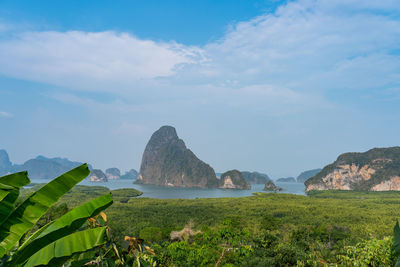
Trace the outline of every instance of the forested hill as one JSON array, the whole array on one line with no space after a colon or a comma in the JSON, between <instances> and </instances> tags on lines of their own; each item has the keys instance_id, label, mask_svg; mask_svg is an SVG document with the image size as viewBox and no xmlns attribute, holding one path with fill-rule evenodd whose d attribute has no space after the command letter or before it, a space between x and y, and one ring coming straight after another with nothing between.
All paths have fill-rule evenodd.
<instances>
[{"instance_id":1,"label":"forested hill","mask_svg":"<svg viewBox=\"0 0 400 267\"><path fill-rule=\"evenodd\" d=\"M313 177L305 182L306 187L306 191L315 190L325 190L329 189L348 190L360 190L383 191L393 190L400 191L400 147L390 147L388 148L375 148L363 153L346 153L339 156L336 161L328 165Z\"/></svg>"}]
</instances>

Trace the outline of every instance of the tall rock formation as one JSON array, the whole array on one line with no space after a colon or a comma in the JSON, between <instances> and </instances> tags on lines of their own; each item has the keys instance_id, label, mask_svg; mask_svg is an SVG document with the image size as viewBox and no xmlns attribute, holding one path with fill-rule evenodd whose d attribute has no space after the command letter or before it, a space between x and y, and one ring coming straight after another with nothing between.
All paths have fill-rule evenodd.
<instances>
[{"instance_id":1,"label":"tall rock formation","mask_svg":"<svg viewBox=\"0 0 400 267\"><path fill-rule=\"evenodd\" d=\"M346 153L339 156L335 162L325 167L313 177L309 179L305 182L306 187L306 191L315 190L326 190L330 189L347 190L360 190L383 191L393 190L400 191L400 147L391 147L389 148L375 148L363 153Z\"/></svg>"},{"instance_id":2,"label":"tall rock formation","mask_svg":"<svg viewBox=\"0 0 400 267\"><path fill-rule=\"evenodd\" d=\"M221 175L220 184L220 188L227 189L249 189L252 187L246 181L243 177L241 172L237 170L231 170L226 172Z\"/></svg>"},{"instance_id":3,"label":"tall rock formation","mask_svg":"<svg viewBox=\"0 0 400 267\"><path fill-rule=\"evenodd\" d=\"M160 185L163 186L190 187L218 187L219 183L213 168L196 157L192 151L186 148L184 141L178 138L175 128L168 126L163 126L153 134L144 151L139 175L136 183Z\"/></svg>"}]
</instances>

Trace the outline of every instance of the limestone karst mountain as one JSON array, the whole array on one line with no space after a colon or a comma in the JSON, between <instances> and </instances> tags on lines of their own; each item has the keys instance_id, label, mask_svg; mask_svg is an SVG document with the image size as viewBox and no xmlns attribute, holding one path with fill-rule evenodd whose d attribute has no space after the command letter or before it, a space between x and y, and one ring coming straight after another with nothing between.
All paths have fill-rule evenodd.
<instances>
[{"instance_id":1,"label":"limestone karst mountain","mask_svg":"<svg viewBox=\"0 0 400 267\"><path fill-rule=\"evenodd\" d=\"M335 162L326 166L317 174L305 182L306 187L306 191L315 190L326 190L330 189L347 190L360 190L383 191L393 190L400 191L400 147L390 147L388 148L375 148L363 153L346 153L339 156Z\"/></svg>"},{"instance_id":2,"label":"limestone karst mountain","mask_svg":"<svg viewBox=\"0 0 400 267\"><path fill-rule=\"evenodd\" d=\"M162 126L160 129L153 133L147 145L143 154L139 175L136 183L160 185L163 186L190 187L203 187L210 188L219 186L219 182L212 167L199 159L196 156L191 150L187 148L183 140L179 138L174 127L168 126Z\"/></svg>"},{"instance_id":3,"label":"limestone karst mountain","mask_svg":"<svg viewBox=\"0 0 400 267\"><path fill-rule=\"evenodd\" d=\"M237 170L231 170L226 172L221 175L220 184L220 188L229 189L250 189L251 187L249 183L247 183L243 176L241 172Z\"/></svg>"}]
</instances>

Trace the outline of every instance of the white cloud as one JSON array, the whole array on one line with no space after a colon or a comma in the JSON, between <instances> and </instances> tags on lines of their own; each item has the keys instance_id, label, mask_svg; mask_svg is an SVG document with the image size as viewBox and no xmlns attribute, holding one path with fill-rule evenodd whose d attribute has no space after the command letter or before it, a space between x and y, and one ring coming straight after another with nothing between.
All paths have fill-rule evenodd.
<instances>
[{"instance_id":1,"label":"white cloud","mask_svg":"<svg viewBox=\"0 0 400 267\"><path fill-rule=\"evenodd\" d=\"M124 97L134 97L148 95L171 99L176 98L194 98L200 102L204 99L222 101L226 99L247 101L257 100L292 105L308 103L310 98L322 99L327 90L375 90L399 87L400 58L398 54L400 41L400 21L398 16L392 16L400 11L400 3L396 0L381 1L363 0L298 0L279 7L275 13L263 15L248 21L238 23L218 41L200 47L188 46L171 42L167 43L143 40L126 33L106 32L90 33L74 31L66 32L28 32L0 41L0 57L4 64L0 64L0 73L14 77L57 85L73 89L111 92Z\"/></svg>"},{"instance_id":2,"label":"white cloud","mask_svg":"<svg viewBox=\"0 0 400 267\"><path fill-rule=\"evenodd\" d=\"M10 118L15 116L14 115L10 113L4 111L0 111L0 117L6 118Z\"/></svg>"},{"instance_id":3,"label":"white cloud","mask_svg":"<svg viewBox=\"0 0 400 267\"><path fill-rule=\"evenodd\" d=\"M239 23L218 42L210 44L205 48L208 57L213 61L203 67L217 82L226 79L237 79L243 85L264 83L299 90L322 90L335 88L332 82L344 80L359 88L364 87L366 82L359 76L364 76L375 85L379 86L398 81L397 75L392 75L400 70L400 57L394 53L400 48L400 20L396 17L386 15L383 11L391 12L394 7L400 10L400 2L389 1L384 4L374 4L370 1L339 1L326 0L314 1L302 0L293 2L279 8L275 14L267 14L246 22ZM371 12L368 8L376 10Z\"/></svg>"},{"instance_id":4,"label":"white cloud","mask_svg":"<svg viewBox=\"0 0 400 267\"><path fill-rule=\"evenodd\" d=\"M5 64L0 64L0 72L13 77L88 90L101 90L105 87L110 91L118 91L118 87L130 85L131 87L141 80L146 80L173 75L177 67L182 64L189 63L201 56L202 51L198 48L185 46L175 43L159 43L149 40L141 40L129 34L123 33L108 32L88 33L76 31L68 32L30 32L19 34L12 38L0 42L0 57Z\"/></svg>"}]
</instances>

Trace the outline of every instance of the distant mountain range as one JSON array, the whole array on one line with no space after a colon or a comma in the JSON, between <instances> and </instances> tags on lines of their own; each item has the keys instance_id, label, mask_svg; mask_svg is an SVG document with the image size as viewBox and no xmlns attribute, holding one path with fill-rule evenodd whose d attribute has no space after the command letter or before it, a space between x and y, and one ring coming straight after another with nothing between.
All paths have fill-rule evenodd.
<instances>
[{"instance_id":1,"label":"distant mountain range","mask_svg":"<svg viewBox=\"0 0 400 267\"><path fill-rule=\"evenodd\" d=\"M82 164L83 162L71 161L66 158L62 158L58 157L54 158L49 158L42 156L38 156L35 158L28 160L22 164L14 164L10 161L9 156L6 150L2 149L0 151L0 176L10 173L18 172L23 171L28 171L29 177L32 179L52 179ZM119 169L115 168L111 168L106 170L106 174L104 176L109 179L119 179L123 177L125 179L136 179L137 175L137 171L133 170L133 169L121 176ZM93 171L92 165L89 165L89 169ZM101 170L97 170L101 172Z\"/></svg>"}]
</instances>

